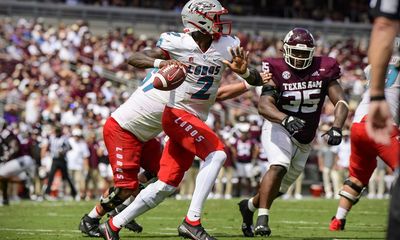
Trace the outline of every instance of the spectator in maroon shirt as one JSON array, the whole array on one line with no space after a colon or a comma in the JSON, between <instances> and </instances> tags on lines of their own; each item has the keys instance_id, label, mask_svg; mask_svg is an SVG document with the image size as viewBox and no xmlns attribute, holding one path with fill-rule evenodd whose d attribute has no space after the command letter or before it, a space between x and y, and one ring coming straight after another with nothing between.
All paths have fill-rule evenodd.
<instances>
[{"instance_id":1,"label":"spectator in maroon shirt","mask_svg":"<svg viewBox=\"0 0 400 240\"><path fill-rule=\"evenodd\" d=\"M89 154L88 163L89 167L87 176L85 180L85 185L86 199L92 199L96 198L101 195L101 190L99 185L100 181L100 176L98 167L100 151L99 146L96 140L96 137L94 133L89 133L87 137L87 142L89 150L90 156Z\"/></svg>"}]
</instances>

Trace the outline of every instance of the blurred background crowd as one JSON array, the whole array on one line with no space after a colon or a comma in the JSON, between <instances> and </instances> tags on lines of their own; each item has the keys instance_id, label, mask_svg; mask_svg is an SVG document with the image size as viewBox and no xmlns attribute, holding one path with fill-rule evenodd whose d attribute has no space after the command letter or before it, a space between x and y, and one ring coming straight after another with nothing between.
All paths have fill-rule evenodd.
<instances>
[{"instance_id":1,"label":"blurred background crowd","mask_svg":"<svg viewBox=\"0 0 400 240\"><path fill-rule=\"evenodd\" d=\"M9 191L13 199L25 198L36 199L73 199L78 200L98 198L102 192L112 184L112 173L108 163L107 152L102 139L102 126L111 112L127 99L147 73L127 65L127 59L136 51L154 47L157 40L135 32L133 28L116 28L102 35L92 33L90 26L84 20L71 24L48 25L40 19L30 20L22 18L16 19L0 18L0 115L7 121L7 128L14 132L29 151L25 153L33 158L36 165L30 177L15 180ZM334 108L327 99L321 118L321 126L313 145L313 149L304 174L285 198L301 198L303 194L329 198L336 197L348 169L350 149L348 132L355 109L366 87L362 69L367 65L367 39L343 38L339 40L329 40L315 32L317 46L315 55L327 55L337 59L342 69L341 83L347 95L351 108L344 133L344 140L339 147L328 147L320 135L332 125ZM256 189L260 177L269 165L259 141L263 119L257 114L258 90L253 89L238 98L216 103L213 107L207 123L225 140L228 159L219 176L211 198L224 198L252 195ZM281 56L281 39L236 32L244 48L250 51L250 61L253 66L259 67L262 58L267 57ZM51 168L55 161L51 151L51 139L57 133L66 138L71 147L66 153L68 177ZM384 198L392 175L381 163L369 188L369 197ZM190 198L194 185L195 175L200 163L196 161L187 173L176 198L181 199ZM125 5L128 1L93 1L65 0L70 3ZM222 84L228 84L240 81L239 77L228 71L224 74ZM147 5L150 1L130 1L132 5ZM357 5L360 1L342 1L344 6L351 4ZM232 1L239 6L244 8L243 1ZM176 1L168 1L171 7L176 7ZM264 11L256 8L250 11ZM52 174L54 179L48 180Z\"/></svg>"},{"instance_id":2,"label":"blurred background crowd","mask_svg":"<svg viewBox=\"0 0 400 240\"><path fill-rule=\"evenodd\" d=\"M310 0L284 0L278 1L264 0L252 1L250 5L248 0L220 0L222 6L229 6L229 12L234 15L251 16L265 16L285 18L291 18L306 19L329 22L334 21L365 22L369 22L368 13L368 7L364 0L330 0L326 1ZM77 5L81 4L102 6L106 7L110 6L129 7L152 8L167 10L173 10L180 13L185 1L175 0L155 0L151 1L141 0L56 0L35 0L39 2L53 2L64 3L70 5Z\"/></svg>"}]
</instances>

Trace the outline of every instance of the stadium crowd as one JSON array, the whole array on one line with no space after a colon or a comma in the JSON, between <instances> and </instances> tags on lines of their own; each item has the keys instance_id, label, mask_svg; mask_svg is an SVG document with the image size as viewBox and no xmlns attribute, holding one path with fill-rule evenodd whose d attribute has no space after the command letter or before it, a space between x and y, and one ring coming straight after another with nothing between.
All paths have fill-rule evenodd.
<instances>
[{"instance_id":1,"label":"stadium crowd","mask_svg":"<svg viewBox=\"0 0 400 240\"><path fill-rule=\"evenodd\" d=\"M223 6L229 6L229 12L234 15L249 16L264 16L288 18L307 19L330 22L335 21L360 22L369 23L368 12L368 6L361 0L356 0L346 1L342 0L338 1L325 1L309 0L305 1L297 0L273 1L254 1L250 4L244 0L224 0L220 1ZM131 7L152 8L166 10L172 10L180 13L183 6L184 2L177 0L157 0L153 1L135 0L133 1L129 0L49 0L52 2L63 2L69 5L87 4L103 6Z\"/></svg>"},{"instance_id":2,"label":"stadium crowd","mask_svg":"<svg viewBox=\"0 0 400 240\"><path fill-rule=\"evenodd\" d=\"M126 62L133 53L144 48L153 48L157 39L151 39L135 33L133 29L115 29L103 35L95 35L91 33L89 25L81 20L71 25L49 26L39 20L19 19L15 22L9 19L1 18L0 26L0 114L5 120L8 126L18 137L36 163L36 169L32 175L33 183L29 176L24 179L17 179L12 196L53 199L72 196L75 200L97 198L112 182L112 173L108 163L106 150L102 137L102 125L111 112L128 98L134 89L130 88L132 82L139 84L147 72L129 67ZM263 158L259 142L262 120L256 110L258 97L256 89L234 99L215 104L207 122L225 141L228 158L218 180L213 197L218 198L254 194L259 176L266 170L267 160ZM328 55L337 59L343 69L341 81L348 97L351 109L347 123L348 130L355 109L365 88L362 69L367 65L367 39L345 39L337 41L329 41L315 32L317 42L316 55ZM311 183L320 184L323 177L325 197L330 198L336 195L348 165L349 151L346 140L337 148L326 146L320 138L321 134L317 134L313 153L310 157L305 178ZM45 191L47 182L52 169L51 138L58 130L67 139L71 147L66 153L68 175L78 194L66 189L61 180L69 180L57 175L49 191ZM280 56L281 40L260 36L238 33L242 46L250 52L251 65L258 66L262 58L269 56ZM193 188L193 183L198 161L187 173L183 184L177 198L189 198ZM333 121L333 105L326 104L321 119L321 131L325 131ZM223 84L229 84L240 80L238 76L228 72L223 77ZM236 149L238 141L250 143L251 149ZM379 176L382 180L386 169L380 166ZM21 187L20 180L24 180L25 188ZM384 191L380 190L378 196L383 197ZM328 185L332 180L333 188ZM299 190L296 197L301 197ZM371 192L371 197L377 195Z\"/></svg>"}]
</instances>

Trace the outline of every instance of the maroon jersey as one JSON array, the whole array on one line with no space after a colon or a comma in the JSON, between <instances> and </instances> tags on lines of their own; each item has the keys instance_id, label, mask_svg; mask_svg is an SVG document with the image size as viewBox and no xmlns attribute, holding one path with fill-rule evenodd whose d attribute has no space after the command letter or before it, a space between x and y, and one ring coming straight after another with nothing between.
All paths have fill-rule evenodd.
<instances>
[{"instance_id":1,"label":"maroon jersey","mask_svg":"<svg viewBox=\"0 0 400 240\"><path fill-rule=\"evenodd\" d=\"M245 140L238 139L233 145L233 146L236 150L237 154L237 161L243 163L247 163L251 162L252 158L253 149L254 145L255 144L253 140L249 139Z\"/></svg>"},{"instance_id":2,"label":"maroon jersey","mask_svg":"<svg viewBox=\"0 0 400 240\"><path fill-rule=\"evenodd\" d=\"M341 74L339 65L334 58L324 57L314 57L312 63L307 69L301 70L295 70L289 67L285 62L283 58L267 58L262 63L262 70L272 73L274 82L279 93L279 97L277 100L277 108L282 112L288 115L295 116L305 121L305 128L292 136L301 143L306 144L310 143L314 137L318 126L322 108L325 98L328 93L328 86L330 82L340 78Z\"/></svg>"}]
</instances>

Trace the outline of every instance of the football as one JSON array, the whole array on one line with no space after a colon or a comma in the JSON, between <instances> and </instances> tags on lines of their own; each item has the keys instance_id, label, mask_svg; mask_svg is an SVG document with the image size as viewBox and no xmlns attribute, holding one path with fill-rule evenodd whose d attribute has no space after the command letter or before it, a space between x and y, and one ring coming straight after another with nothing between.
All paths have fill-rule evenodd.
<instances>
[{"instance_id":1,"label":"football","mask_svg":"<svg viewBox=\"0 0 400 240\"><path fill-rule=\"evenodd\" d=\"M175 65L168 65L158 70L158 71L154 76L153 86L157 89L166 91L171 90L176 88L182 84L186 77L187 72L186 67L182 67Z\"/></svg>"}]
</instances>

